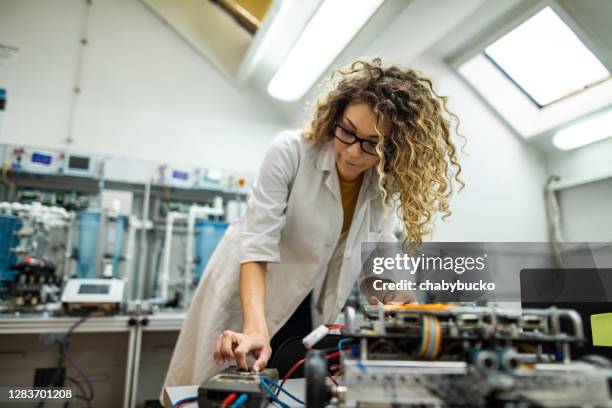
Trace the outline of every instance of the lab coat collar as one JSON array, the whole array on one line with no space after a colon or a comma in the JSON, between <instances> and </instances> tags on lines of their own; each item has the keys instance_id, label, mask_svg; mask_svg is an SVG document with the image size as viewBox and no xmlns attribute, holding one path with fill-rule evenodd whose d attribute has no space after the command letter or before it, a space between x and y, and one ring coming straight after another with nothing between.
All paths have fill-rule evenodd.
<instances>
[{"instance_id":1,"label":"lab coat collar","mask_svg":"<svg viewBox=\"0 0 612 408\"><path fill-rule=\"evenodd\" d=\"M316 165L318 169L324 172L331 172L336 170L335 165L333 139L322 144L316 160ZM378 179L376 170L373 166L365 172L363 182L366 186L367 198L370 200L380 196L380 191L378 185ZM326 185L332 190L332 181L328 174Z\"/></svg>"},{"instance_id":2,"label":"lab coat collar","mask_svg":"<svg viewBox=\"0 0 612 408\"><path fill-rule=\"evenodd\" d=\"M333 138L327 142L323 142L320 147L320 149L317 156L316 163L317 168L322 171L331 171L335 169L335 162L334 153Z\"/></svg>"}]
</instances>

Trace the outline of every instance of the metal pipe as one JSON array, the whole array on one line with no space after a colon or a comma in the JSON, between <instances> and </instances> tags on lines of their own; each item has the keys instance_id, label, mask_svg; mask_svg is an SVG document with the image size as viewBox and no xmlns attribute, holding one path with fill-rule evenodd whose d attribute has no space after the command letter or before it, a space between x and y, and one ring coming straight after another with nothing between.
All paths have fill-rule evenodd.
<instances>
[{"instance_id":1,"label":"metal pipe","mask_svg":"<svg viewBox=\"0 0 612 408\"><path fill-rule=\"evenodd\" d=\"M171 254L172 232L173 224L176 219L183 219L187 218L187 215L179 212L171 212L167 214L165 237L164 244L163 266L159 278L159 282L158 286L160 289L160 297L164 299L168 299L168 288L170 277L170 262Z\"/></svg>"},{"instance_id":2,"label":"metal pipe","mask_svg":"<svg viewBox=\"0 0 612 408\"><path fill-rule=\"evenodd\" d=\"M193 273L193 269L195 258L193 254L193 244L195 232L195 223L196 219L208 219L209 216L221 216L225 213L222 208L204 207L192 205L189 209L187 232L187 238L185 260L185 267L183 280L184 290L184 306L187 307L190 300L190 296L188 296L190 289L191 277Z\"/></svg>"},{"instance_id":3,"label":"metal pipe","mask_svg":"<svg viewBox=\"0 0 612 408\"><path fill-rule=\"evenodd\" d=\"M125 292L127 295L127 300L132 300L133 296L134 278L133 264L134 266L133 257L135 242L135 232L140 223L136 217L130 216L128 220L127 229L128 227L127 239L126 252L124 256L125 261L123 271L123 277L126 281L126 288Z\"/></svg>"},{"instance_id":4,"label":"metal pipe","mask_svg":"<svg viewBox=\"0 0 612 408\"><path fill-rule=\"evenodd\" d=\"M63 284L71 275L70 273L71 261L73 253L73 246L74 234L76 214L73 210L69 214L69 219L67 227L66 247L64 257L63 268L61 278Z\"/></svg>"},{"instance_id":5,"label":"metal pipe","mask_svg":"<svg viewBox=\"0 0 612 408\"><path fill-rule=\"evenodd\" d=\"M142 223L143 223L141 231L139 248L140 254L138 264L137 283L138 292L135 297L139 300L144 299L144 283L146 262L147 246L147 233L149 221L150 193L151 195L151 183L147 182L145 185L143 207L141 217Z\"/></svg>"}]
</instances>

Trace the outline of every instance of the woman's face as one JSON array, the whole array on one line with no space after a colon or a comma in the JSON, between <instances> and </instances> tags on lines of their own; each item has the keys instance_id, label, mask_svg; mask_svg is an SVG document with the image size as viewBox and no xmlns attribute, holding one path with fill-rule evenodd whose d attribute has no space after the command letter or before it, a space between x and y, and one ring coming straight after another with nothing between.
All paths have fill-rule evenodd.
<instances>
[{"instance_id":1,"label":"woman's face","mask_svg":"<svg viewBox=\"0 0 612 408\"><path fill-rule=\"evenodd\" d=\"M376 118L375 114L367 104L363 103L355 103L348 106L337 121L338 126L334 127L334 143L336 167L341 176L345 178L353 178L376 164L379 160L378 156L366 153L362 150L360 142L355 139L353 135L366 140L363 144L365 148L372 152L378 140L378 136L375 130ZM348 142L355 141L352 145L339 140L339 138Z\"/></svg>"}]
</instances>

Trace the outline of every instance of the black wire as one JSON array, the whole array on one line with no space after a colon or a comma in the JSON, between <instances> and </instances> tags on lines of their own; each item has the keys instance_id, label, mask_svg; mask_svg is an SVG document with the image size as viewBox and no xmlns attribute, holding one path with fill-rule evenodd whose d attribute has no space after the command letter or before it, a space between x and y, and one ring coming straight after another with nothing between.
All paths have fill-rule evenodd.
<instances>
[{"instance_id":1,"label":"black wire","mask_svg":"<svg viewBox=\"0 0 612 408\"><path fill-rule=\"evenodd\" d=\"M63 356L68 356L68 361L73 367L83 378L86 382L90 393L89 397L85 396L88 400L93 400L94 395L94 391L89 379L70 357L69 348L70 342L69 344L70 338L74 330L81 324L86 321L89 316L89 312L85 312L81 319L72 326L64 337L61 344Z\"/></svg>"},{"instance_id":2,"label":"black wire","mask_svg":"<svg viewBox=\"0 0 612 408\"><path fill-rule=\"evenodd\" d=\"M91 408L91 400L86 397L86 394L84 389L81 383L77 380L71 377L66 376L65 379L72 382L77 385L81 394L82 395L75 395L75 398L82 400L84 400L89 408ZM67 407L70 401L66 401L63 407Z\"/></svg>"},{"instance_id":3,"label":"black wire","mask_svg":"<svg viewBox=\"0 0 612 408\"><path fill-rule=\"evenodd\" d=\"M72 335L73 331L89 317L89 313L86 313L76 322L72 325L59 343L60 358L59 359L51 381L47 385L53 386L59 379L61 369L64 365L64 355L65 353L64 346L71 335ZM45 402L44 400L37 403L37 408L41 408L44 407ZM93 388L91 388L92 394L89 400L93 400Z\"/></svg>"}]
</instances>

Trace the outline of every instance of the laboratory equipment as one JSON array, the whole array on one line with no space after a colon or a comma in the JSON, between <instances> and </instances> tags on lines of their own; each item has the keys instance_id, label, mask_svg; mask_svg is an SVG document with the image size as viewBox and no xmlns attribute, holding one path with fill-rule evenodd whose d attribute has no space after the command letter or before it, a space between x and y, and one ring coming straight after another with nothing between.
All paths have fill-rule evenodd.
<instances>
[{"instance_id":1,"label":"laboratory equipment","mask_svg":"<svg viewBox=\"0 0 612 408\"><path fill-rule=\"evenodd\" d=\"M66 284L61 297L61 301L64 306L66 311L70 314L111 315L119 312L123 301L125 284L124 280L118 279L71 279Z\"/></svg>"},{"instance_id":2,"label":"laboratory equipment","mask_svg":"<svg viewBox=\"0 0 612 408\"><path fill-rule=\"evenodd\" d=\"M362 318L350 306L345 309L342 336L347 347L339 346L340 364L334 371L341 374L341 386L327 382L328 366L325 354L315 350L306 357L306 405L310 407L337 406L408 406L517 407L610 406L611 396L609 385L612 380L612 365L604 358L591 358L580 361L572 361L569 345L585 341L581 317L576 311L569 309L505 309L496 307L446 304L412 304L406 305L366 306Z\"/></svg>"},{"instance_id":3,"label":"laboratory equipment","mask_svg":"<svg viewBox=\"0 0 612 408\"><path fill-rule=\"evenodd\" d=\"M35 149L23 147L14 147L9 151L8 158L11 169L18 171L22 171L30 173L43 174L57 174L60 170L63 164L64 158L64 154L56 151L43 149Z\"/></svg>"},{"instance_id":4,"label":"laboratory equipment","mask_svg":"<svg viewBox=\"0 0 612 408\"><path fill-rule=\"evenodd\" d=\"M56 274L56 263L49 258L57 258L56 262L64 266L66 262L66 251L72 217L65 209L58 207L48 207L35 202L30 204L12 203L0 203L1 214L0 221L0 243L3 247L2 268L2 282L4 289L2 306L3 310L30 311L49 310L58 300L60 288L63 282L63 274ZM64 232L59 237L59 241L53 241L58 230ZM53 246L48 244L54 242Z\"/></svg>"},{"instance_id":5,"label":"laboratory equipment","mask_svg":"<svg viewBox=\"0 0 612 408\"><path fill-rule=\"evenodd\" d=\"M196 255L194 260L195 266L195 278L197 282L201 278L205 268L216 247L224 235L229 224L225 222L202 220L198 220L195 225L196 243L195 241Z\"/></svg>"},{"instance_id":6,"label":"laboratory equipment","mask_svg":"<svg viewBox=\"0 0 612 408\"><path fill-rule=\"evenodd\" d=\"M94 158L84 155L79 155L70 153L66 155L65 160L63 164L62 171L64 174L68 175L86 177L94 177L95 173L95 166L96 162Z\"/></svg>"}]
</instances>

